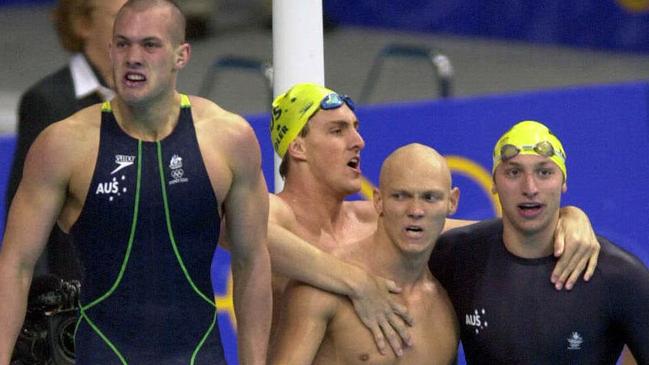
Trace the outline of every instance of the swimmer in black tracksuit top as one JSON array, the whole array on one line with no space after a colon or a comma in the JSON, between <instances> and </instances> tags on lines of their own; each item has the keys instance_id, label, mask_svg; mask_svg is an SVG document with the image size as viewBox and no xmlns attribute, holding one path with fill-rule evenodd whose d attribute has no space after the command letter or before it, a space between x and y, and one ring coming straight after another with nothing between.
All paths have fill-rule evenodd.
<instances>
[{"instance_id":1,"label":"swimmer in black tracksuit top","mask_svg":"<svg viewBox=\"0 0 649 365\"><path fill-rule=\"evenodd\" d=\"M528 259L516 256L507 251L502 241L502 220L492 220L449 231L438 240L429 265L435 276L446 289L455 309L461 330L461 337L468 364L614 364L622 351L623 345L627 344L640 364L648 364L649 357L649 273L644 265L635 257L599 236L601 247L597 269L590 282L577 285L569 292L556 291L547 279L557 260L553 255Z\"/></svg>"},{"instance_id":2,"label":"swimmer in black tracksuit top","mask_svg":"<svg viewBox=\"0 0 649 365\"><path fill-rule=\"evenodd\" d=\"M190 59L190 46L184 40L184 17L175 4L167 0L129 0L117 13L110 51L117 95L111 102L90 106L47 128L36 140L27 156L23 177L11 206L0 256L0 365L7 365L25 314L28 292L35 264L54 224L71 234L80 252L83 270L80 303L80 317L75 334L77 365L225 364L216 318L215 302L210 279L210 267L219 236L227 231L231 260L234 311L237 319L238 360L242 364L265 364L271 313L270 261L266 241L269 196L261 170L261 154L253 129L241 117L226 111L209 100L176 92L176 75Z\"/></svg>"},{"instance_id":3,"label":"swimmer in black tracksuit top","mask_svg":"<svg viewBox=\"0 0 649 365\"><path fill-rule=\"evenodd\" d=\"M494 151L494 184L503 208L503 218L452 230L443 235L438 242L429 262L430 269L446 289L455 309L461 330L461 339L468 364L615 364L626 343L639 364L649 364L649 271L637 258L602 237L598 237L601 247L597 269L589 282L577 285L569 292L556 291L547 279L556 262L550 243L555 221L554 212L559 206L561 193L565 188L565 154L559 140L542 125L535 122L521 122L501 137Z\"/></svg>"}]
</instances>

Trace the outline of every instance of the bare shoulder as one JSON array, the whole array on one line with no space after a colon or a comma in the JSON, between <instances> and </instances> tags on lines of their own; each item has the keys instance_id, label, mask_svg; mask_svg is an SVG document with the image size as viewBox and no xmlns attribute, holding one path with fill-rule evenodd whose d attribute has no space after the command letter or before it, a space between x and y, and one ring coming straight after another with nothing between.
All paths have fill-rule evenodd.
<instances>
[{"instance_id":1,"label":"bare shoulder","mask_svg":"<svg viewBox=\"0 0 649 365\"><path fill-rule=\"evenodd\" d=\"M445 331L450 331L457 334L457 330L455 318L455 311L446 291L440 283L428 272L427 277L419 287L418 294L415 294L408 299L408 306L411 310L414 317L424 321L428 321L429 324L435 323L435 326L440 326Z\"/></svg>"},{"instance_id":2,"label":"bare shoulder","mask_svg":"<svg viewBox=\"0 0 649 365\"><path fill-rule=\"evenodd\" d=\"M463 220L461 219L447 218L445 222L445 224L443 228L443 232L445 232L452 229L466 226L477 222L478 221Z\"/></svg>"},{"instance_id":3,"label":"bare shoulder","mask_svg":"<svg viewBox=\"0 0 649 365\"><path fill-rule=\"evenodd\" d=\"M53 204L62 204L62 197L67 196L67 202L76 202L75 208L80 207L86 193L92 172L92 167L97 154L99 142L100 106L94 106L83 110L63 120L50 125L38 136L28 152L18 193L22 196L36 199L46 196L50 198L49 202ZM67 204L55 208L50 204L50 208L55 209L59 217L75 215L77 211L72 208L66 209ZM69 224L73 219L60 218L64 229L69 228ZM46 210L46 205L41 208Z\"/></svg>"},{"instance_id":4,"label":"bare shoulder","mask_svg":"<svg viewBox=\"0 0 649 365\"><path fill-rule=\"evenodd\" d=\"M240 116L225 110L207 99L191 96L190 99L193 119L199 147L214 190L219 201L225 202L230 196L231 186L246 187L256 194L266 194L265 185L261 171L261 155L259 145L252 127ZM266 196L255 196L266 202Z\"/></svg>"},{"instance_id":5,"label":"bare shoulder","mask_svg":"<svg viewBox=\"0 0 649 365\"><path fill-rule=\"evenodd\" d=\"M195 96L191 96L190 99L192 107L192 112L196 129L199 134L207 133L210 137L220 137L227 136L233 138L245 138L250 137L249 133L252 132L252 129L245 119L239 115L226 110L209 100Z\"/></svg>"},{"instance_id":6,"label":"bare shoulder","mask_svg":"<svg viewBox=\"0 0 649 365\"><path fill-rule=\"evenodd\" d=\"M229 165L241 163L253 167L261 164L260 148L254 131L244 118L234 113L227 111L211 101L197 96L191 96L192 114L199 144L207 153L203 156L218 155L224 157Z\"/></svg>"},{"instance_id":7,"label":"bare shoulder","mask_svg":"<svg viewBox=\"0 0 649 365\"><path fill-rule=\"evenodd\" d=\"M329 318L334 315L338 307L344 298L339 295L323 290L302 282L291 280L288 285L285 292L283 303L299 308L308 312L318 312L323 316Z\"/></svg>"},{"instance_id":8,"label":"bare shoulder","mask_svg":"<svg viewBox=\"0 0 649 365\"><path fill-rule=\"evenodd\" d=\"M36 139L29 153L34 154L39 156L39 158L63 162L69 158L78 160L82 157L87 156L87 152L96 148L98 142L99 132L101 121L101 110L100 105L94 105L78 112L67 118L52 124L45 129Z\"/></svg>"},{"instance_id":9,"label":"bare shoulder","mask_svg":"<svg viewBox=\"0 0 649 365\"><path fill-rule=\"evenodd\" d=\"M423 286L421 286L422 290L422 297L425 301L422 306L430 308L431 313L435 313L438 315L442 315L444 321L448 321L449 325L453 323L453 318L455 318L455 312L452 304L447 292L438 280L429 272Z\"/></svg>"},{"instance_id":10,"label":"bare shoulder","mask_svg":"<svg viewBox=\"0 0 649 365\"><path fill-rule=\"evenodd\" d=\"M355 201L349 201L345 202L345 208L358 219L358 221L365 223L375 223L377 219L377 214L375 209L371 201L365 200L357 200Z\"/></svg>"},{"instance_id":11,"label":"bare shoulder","mask_svg":"<svg viewBox=\"0 0 649 365\"><path fill-rule=\"evenodd\" d=\"M280 195L269 193L269 222L276 224L288 229L293 226L297 222L294 210Z\"/></svg>"},{"instance_id":12,"label":"bare shoulder","mask_svg":"<svg viewBox=\"0 0 649 365\"><path fill-rule=\"evenodd\" d=\"M431 297L438 298L448 298L447 292L438 280L431 274L427 272L427 278L424 283L422 287L426 294L430 295Z\"/></svg>"},{"instance_id":13,"label":"bare shoulder","mask_svg":"<svg viewBox=\"0 0 649 365\"><path fill-rule=\"evenodd\" d=\"M271 337L271 344L270 351L272 360L270 364L313 363L313 358L318 352L321 345L322 338L327 335L329 323L335 316L340 301L335 295L321 290L304 283L290 280L278 307L279 319L275 324L276 334ZM299 345L295 346L296 340Z\"/></svg>"}]
</instances>

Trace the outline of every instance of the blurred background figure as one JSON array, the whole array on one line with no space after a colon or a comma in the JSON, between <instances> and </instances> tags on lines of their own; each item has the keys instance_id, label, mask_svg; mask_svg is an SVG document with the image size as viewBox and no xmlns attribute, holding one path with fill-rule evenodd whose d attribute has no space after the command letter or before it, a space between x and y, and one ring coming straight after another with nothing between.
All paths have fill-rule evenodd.
<instances>
[{"instance_id":1,"label":"blurred background figure","mask_svg":"<svg viewBox=\"0 0 649 365\"><path fill-rule=\"evenodd\" d=\"M64 119L82 108L112 98L112 75L108 50L112 34L113 21L117 12L126 0L59 0L53 11L52 20L59 38L60 45L71 54L68 64L46 76L28 89L21 97L19 105L16 148L6 194L6 209L8 209L21 179L24 161L29 148L39 133L52 123ZM79 279L81 274L74 248L65 235L55 226L50 238L46 253L41 259L36 270L37 274L51 273L64 279Z\"/></svg>"}]
</instances>

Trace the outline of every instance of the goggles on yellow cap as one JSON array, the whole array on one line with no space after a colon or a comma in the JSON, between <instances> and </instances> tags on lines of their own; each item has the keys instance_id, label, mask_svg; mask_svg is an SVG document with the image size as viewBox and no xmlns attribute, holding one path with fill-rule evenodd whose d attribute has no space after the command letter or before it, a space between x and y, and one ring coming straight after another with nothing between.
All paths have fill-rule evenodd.
<instances>
[{"instance_id":1,"label":"goggles on yellow cap","mask_svg":"<svg viewBox=\"0 0 649 365\"><path fill-rule=\"evenodd\" d=\"M345 104L353 111L355 108L353 101L348 96L339 94L334 91L319 85L311 83L301 83L294 86L286 92L278 96L272 103L272 117L270 127L271 141L276 152L282 159L285 154L289 144L297 137L308 121L319 109L326 110L336 109Z\"/></svg>"},{"instance_id":2,"label":"goggles on yellow cap","mask_svg":"<svg viewBox=\"0 0 649 365\"><path fill-rule=\"evenodd\" d=\"M543 124L535 121L523 121L518 123L500 137L494 148L493 155L493 173L501 162L510 160L520 154L534 154L549 158L559 167L563 174L565 179L567 179L567 174L565 161L566 155L561 143L557 137Z\"/></svg>"}]
</instances>

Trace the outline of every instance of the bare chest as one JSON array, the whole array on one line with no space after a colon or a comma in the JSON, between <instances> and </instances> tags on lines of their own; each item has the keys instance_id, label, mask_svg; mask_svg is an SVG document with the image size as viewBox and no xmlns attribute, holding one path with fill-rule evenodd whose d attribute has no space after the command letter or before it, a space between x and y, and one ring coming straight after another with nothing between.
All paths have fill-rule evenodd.
<instances>
[{"instance_id":1,"label":"bare chest","mask_svg":"<svg viewBox=\"0 0 649 365\"><path fill-rule=\"evenodd\" d=\"M413 317L415 325L409 329L414 342L414 346L406 348L402 357L397 357L392 351L385 355L380 354L370 332L358 319L351 305L346 301L342 304L330 324L317 356L315 364L333 364L386 365L451 364L455 358L458 340L452 318L452 314L443 303L437 303L438 299L427 297L408 304L409 312Z\"/></svg>"}]
</instances>

